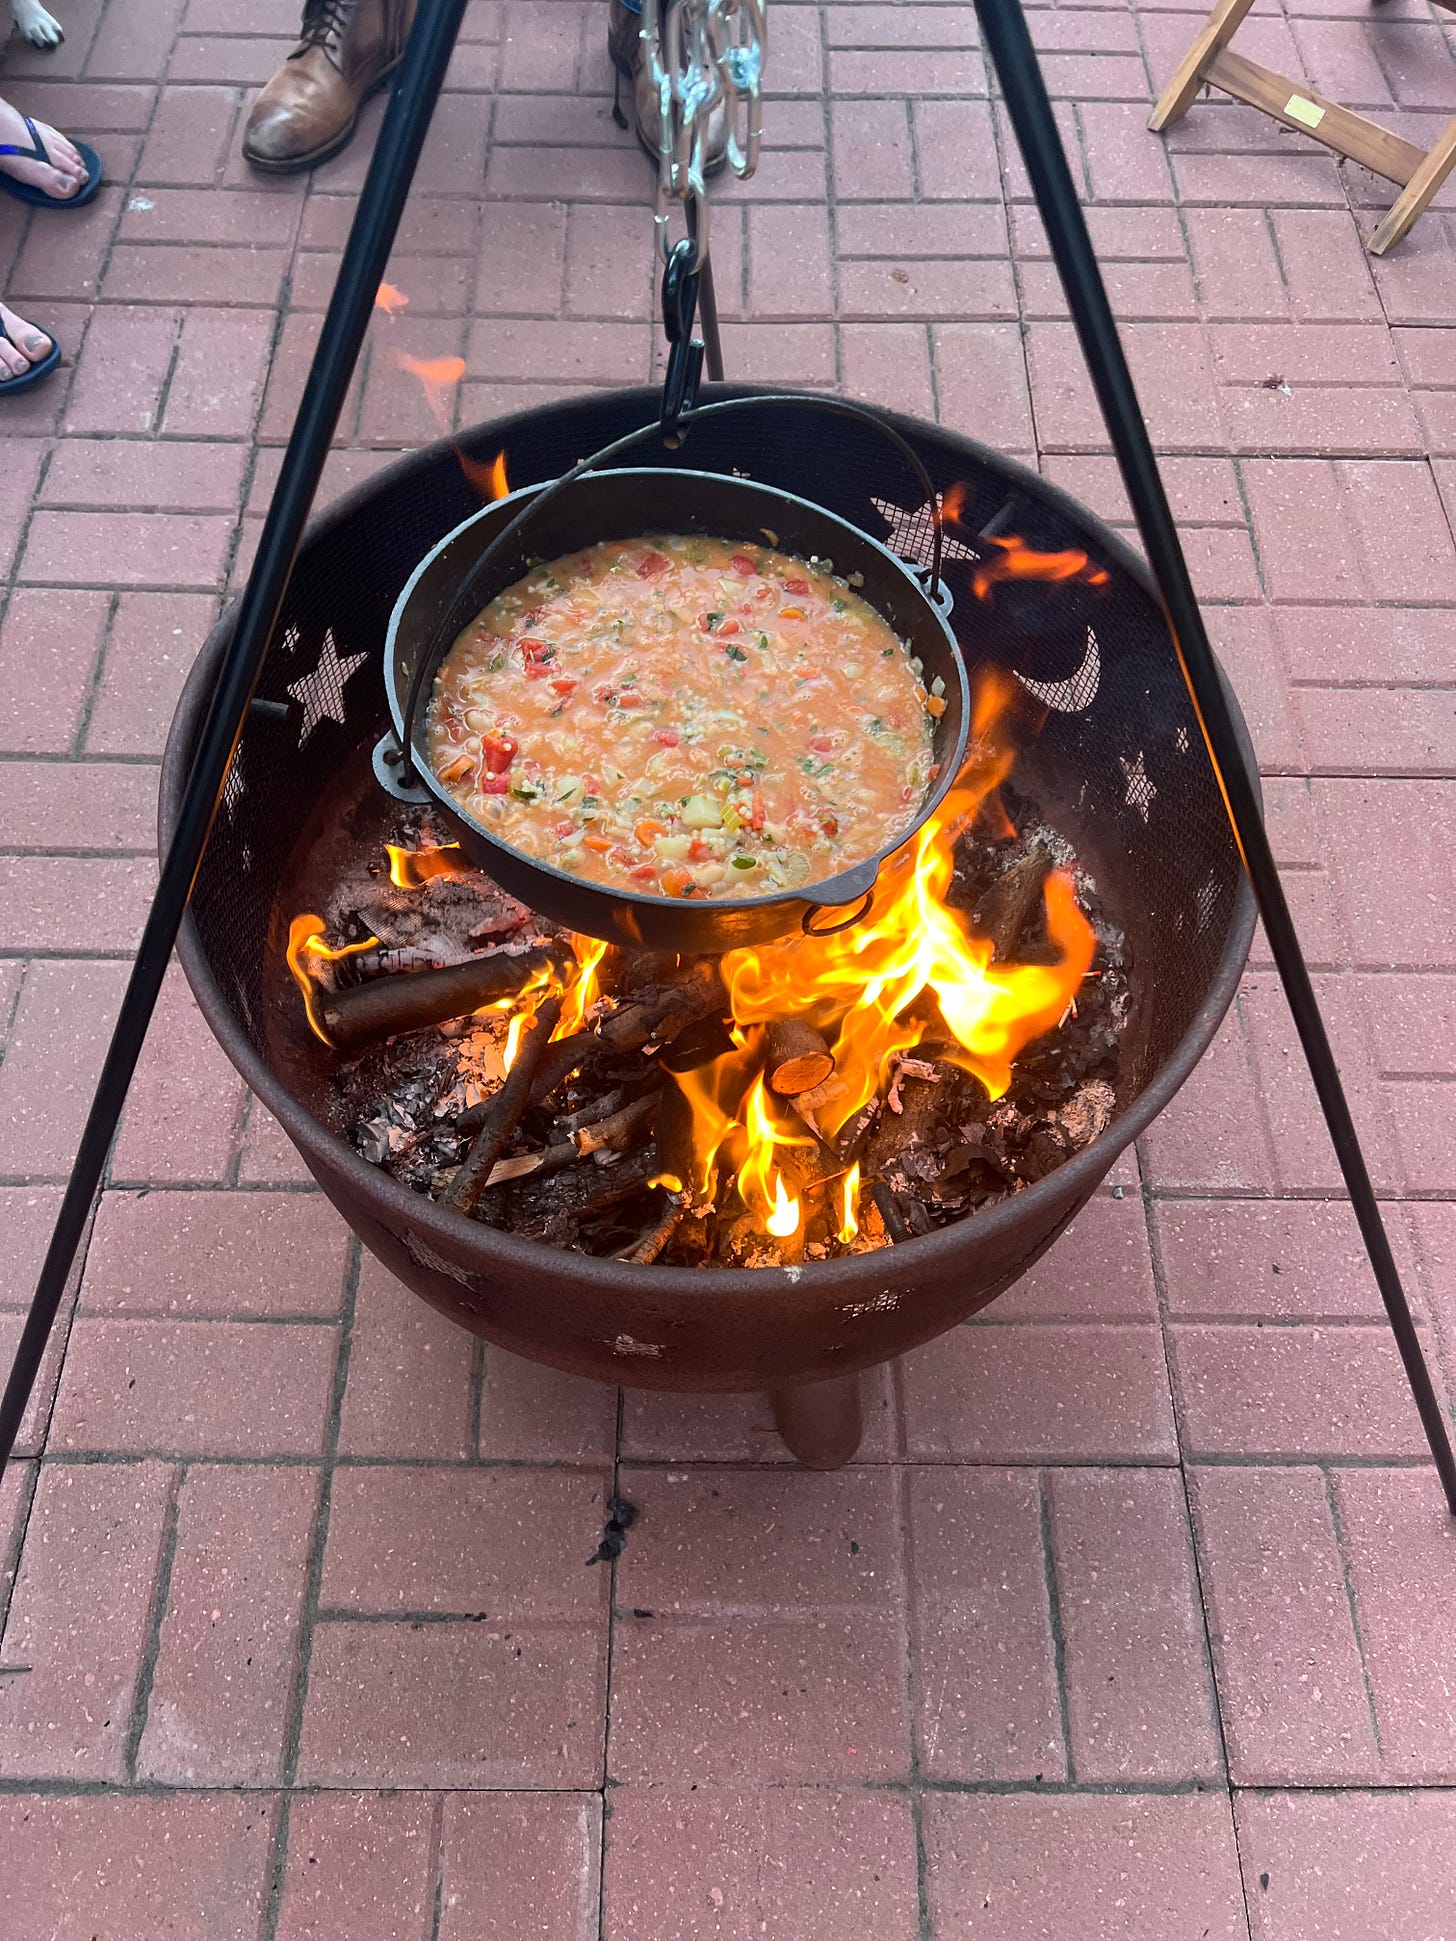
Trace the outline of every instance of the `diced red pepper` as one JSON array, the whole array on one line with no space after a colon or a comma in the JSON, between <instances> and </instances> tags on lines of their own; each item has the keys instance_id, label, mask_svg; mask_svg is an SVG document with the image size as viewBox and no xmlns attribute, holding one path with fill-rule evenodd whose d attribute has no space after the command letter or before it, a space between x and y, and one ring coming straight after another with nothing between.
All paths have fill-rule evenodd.
<instances>
[{"instance_id":1,"label":"diced red pepper","mask_svg":"<svg viewBox=\"0 0 1456 1941\"><path fill-rule=\"evenodd\" d=\"M821 817L821 828L825 836L832 838L838 835L839 827L837 818L831 814L827 814Z\"/></svg>"},{"instance_id":2,"label":"diced red pepper","mask_svg":"<svg viewBox=\"0 0 1456 1941\"><path fill-rule=\"evenodd\" d=\"M773 588L765 582L754 590L753 599L760 604L766 604L777 598Z\"/></svg>"},{"instance_id":3,"label":"diced red pepper","mask_svg":"<svg viewBox=\"0 0 1456 1941\"><path fill-rule=\"evenodd\" d=\"M698 619L698 628L705 633L713 633L715 624L715 620L721 617L705 611Z\"/></svg>"},{"instance_id":4,"label":"diced red pepper","mask_svg":"<svg viewBox=\"0 0 1456 1941\"><path fill-rule=\"evenodd\" d=\"M828 734L818 734L810 737L809 746L812 751L820 753L832 752L834 745L833 737Z\"/></svg>"},{"instance_id":5,"label":"diced red pepper","mask_svg":"<svg viewBox=\"0 0 1456 1941\"><path fill-rule=\"evenodd\" d=\"M632 878L644 882L654 880L657 875L656 864L644 862L633 867L630 872Z\"/></svg>"},{"instance_id":6,"label":"diced red pepper","mask_svg":"<svg viewBox=\"0 0 1456 1941\"><path fill-rule=\"evenodd\" d=\"M766 819L766 808L761 798L755 797L746 815L740 807L740 819L751 829L756 831L762 828Z\"/></svg>"},{"instance_id":7,"label":"diced red pepper","mask_svg":"<svg viewBox=\"0 0 1456 1941\"><path fill-rule=\"evenodd\" d=\"M522 638L519 642L524 661L527 665L544 663L550 651L548 644L538 638L528 636Z\"/></svg>"},{"instance_id":8,"label":"diced red pepper","mask_svg":"<svg viewBox=\"0 0 1456 1941\"><path fill-rule=\"evenodd\" d=\"M625 848L620 845L615 845L606 851L608 862L619 868L629 868L634 865L635 860L631 853Z\"/></svg>"},{"instance_id":9,"label":"diced red pepper","mask_svg":"<svg viewBox=\"0 0 1456 1941\"><path fill-rule=\"evenodd\" d=\"M671 728L663 727L655 730L652 737L655 742L666 747L675 747L679 745L681 738L678 730Z\"/></svg>"},{"instance_id":10,"label":"diced red pepper","mask_svg":"<svg viewBox=\"0 0 1456 1941\"><path fill-rule=\"evenodd\" d=\"M643 705L643 697L633 689L623 689L617 697L617 706L624 708L629 708Z\"/></svg>"},{"instance_id":11,"label":"diced red pepper","mask_svg":"<svg viewBox=\"0 0 1456 1941\"><path fill-rule=\"evenodd\" d=\"M651 551L644 555L638 562L636 569L637 576L646 579L655 579L667 571L670 563L667 557L655 551Z\"/></svg>"},{"instance_id":12,"label":"diced red pepper","mask_svg":"<svg viewBox=\"0 0 1456 1941\"><path fill-rule=\"evenodd\" d=\"M511 736L486 734L482 739L482 757L485 770L492 776L503 776L512 764L518 752L518 742Z\"/></svg>"},{"instance_id":13,"label":"diced red pepper","mask_svg":"<svg viewBox=\"0 0 1456 1941\"><path fill-rule=\"evenodd\" d=\"M559 677L552 680L550 684L553 691L564 698L568 698L575 690L579 682L573 677Z\"/></svg>"},{"instance_id":14,"label":"diced red pepper","mask_svg":"<svg viewBox=\"0 0 1456 1941\"><path fill-rule=\"evenodd\" d=\"M510 784L508 777L503 774L486 774L481 778L480 785L481 792L486 795L504 795L509 792Z\"/></svg>"},{"instance_id":15,"label":"diced red pepper","mask_svg":"<svg viewBox=\"0 0 1456 1941\"><path fill-rule=\"evenodd\" d=\"M571 834L575 827L574 821L569 817L565 817L558 820L555 826L555 832L558 837L564 837Z\"/></svg>"},{"instance_id":16,"label":"diced red pepper","mask_svg":"<svg viewBox=\"0 0 1456 1941\"><path fill-rule=\"evenodd\" d=\"M526 680L543 680L547 678L550 666L528 662L523 670Z\"/></svg>"},{"instance_id":17,"label":"diced red pepper","mask_svg":"<svg viewBox=\"0 0 1456 1941\"><path fill-rule=\"evenodd\" d=\"M617 697L617 690L610 684L602 683L593 689L593 700L599 705L614 705Z\"/></svg>"},{"instance_id":18,"label":"diced red pepper","mask_svg":"<svg viewBox=\"0 0 1456 1941\"><path fill-rule=\"evenodd\" d=\"M746 577L755 574L757 570L754 560L745 554L735 554L730 561L734 574L740 577Z\"/></svg>"},{"instance_id":19,"label":"diced red pepper","mask_svg":"<svg viewBox=\"0 0 1456 1941\"><path fill-rule=\"evenodd\" d=\"M791 595L800 596L810 594L810 584L807 580L800 578L788 579L782 583L784 592Z\"/></svg>"},{"instance_id":20,"label":"diced red pepper","mask_svg":"<svg viewBox=\"0 0 1456 1941\"><path fill-rule=\"evenodd\" d=\"M712 852L708 845L700 838L694 836L688 851L688 859L693 862L698 863L705 861L711 856Z\"/></svg>"},{"instance_id":21,"label":"diced red pepper","mask_svg":"<svg viewBox=\"0 0 1456 1941\"><path fill-rule=\"evenodd\" d=\"M728 618L722 621L716 632L722 636L728 636L737 635L741 630L739 622L735 619Z\"/></svg>"}]
</instances>

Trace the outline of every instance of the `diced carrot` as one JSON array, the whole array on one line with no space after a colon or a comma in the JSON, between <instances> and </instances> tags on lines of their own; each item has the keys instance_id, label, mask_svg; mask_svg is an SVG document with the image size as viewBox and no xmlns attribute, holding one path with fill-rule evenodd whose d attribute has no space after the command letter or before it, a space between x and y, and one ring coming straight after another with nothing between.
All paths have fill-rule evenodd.
<instances>
[{"instance_id":1,"label":"diced carrot","mask_svg":"<svg viewBox=\"0 0 1456 1941\"><path fill-rule=\"evenodd\" d=\"M926 710L934 718L940 718L945 712L947 703L943 696L929 695L926 700Z\"/></svg>"},{"instance_id":2,"label":"diced carrot","mask_svg":"<svg viewBox=\"0 0 1456 1941\"><path fill-rule=\"evenodd\" d=\"M685 893L692 882L690 872L682 865L667 865L660 873L660 885L665 894L679 896Z\"/></svg>"},{"instance_id":3,"label":"diced carrot","mask_svg":"<svg viewBox=\"0 0 1456 1941\"><path fill-rule=\"evenodd\" d=\"M803 610L796 606L785 606L780 609L779 617L792 619L805 620L807 616Z\"/></svg>"},{"instance_id":4,"label":"diced carrot","mask_svg":"<svg viewBox=\"0 0 1456 1941\"><path fill-rule=\"evenodd\" d=\"M637 707L643 705L643 697L633 689L624 689L618 694L616 703L619 707L626 708Z\"/></svg>"},{"instance_id":5,"label":"diced carrot","mask_svg":"<svg viewBox=\"0 0 1456 1941\"><path fill-rule=\"evenodd\" d=\"M644 818L636 824L634 833L636 840L644 847L648 847L658 836L664 836L668 833L665 825L651 818Z\"/></svg>"},{"instance_id":6,"label":"diced carrot","mask_svg":"<svg viewBox=\"0 0 1456 1941\"><path fill-rule=\"evenodd\" d=\"M728 636L737 635L741 630L739 622L735 619L728 618L721 623L717 631L722 636Z\"/></svg>"},{"instance_id":7,"label":"diced carrot","mask_svg":"<svg viewBox=\"0 0 1456 1941\"><path fill-rule=\"evenodd\" d=\"M550 684L553 691L564 698L568 698L575 690L579 683L575 678L567 677L559 677L552 680Z\"/></svg>"},{"instance_id":8,"label":"diced carrot","mask_svg":"<svg viewBox=\"0 0 1456 1941\"><path fill-rule=\"evenodd\" d=\"M606 855L615 847L613 843L607 839L597 836L588 835L584 839L584 846L596 853Z\"/></svg>"}]
</instances>

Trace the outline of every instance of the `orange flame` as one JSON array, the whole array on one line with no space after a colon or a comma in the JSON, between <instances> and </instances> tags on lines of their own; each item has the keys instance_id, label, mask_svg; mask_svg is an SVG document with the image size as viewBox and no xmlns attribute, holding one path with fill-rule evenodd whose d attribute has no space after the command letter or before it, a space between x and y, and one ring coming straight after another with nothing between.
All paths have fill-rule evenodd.
<instances>
[{"instance_id":1,"label":"orange flame","mask_svg":"<svg viewBox=\"0 0 1456 1941\"><path fill-rule=\"evenodd\" d=\"M375 306L392 318L399 316L409 303L409 297L396 287L386 281L380 283L375 300Z\"/></svg>"},{"instance_id":2,"label":"orange flame","mask_svg":"<svg viewBox=\"0 0 1456 1941\"><path fill-rule=\"evenodd\" d=\"M505 451L500 451L489 465L472 458L457 446L456 456L467 482L485 499L493 502L507 496L510 489L507 476Z\"/></svg>"},{"instance_id":3,"label":"orange flame","mask_svg":"<svg viewBox=\"0 0 1456 1941\"><path fill-rule=\"evenodd\" d=\"M458 843L414 851L386 843L385 847L389 860L389 878L394 887L409 890L418 890L432 880L461 878L469 873L469 866L463 862Z\"/></svg>"},{"instance_id":4,"label":"orange flame","mask_svg":"<svg viewBox=\"0 0 1456 1941\"><path fill-rule=\"evenodd\" d=\"M840 1183L839 1190L840 1224L837 1237L843 1244L853 1239L858 1231L857 1208L861 1169L857 1160Z\"/></svg>"},{"instance_id":5,"label":"orange flame","mask_svg":"<svg viewBox=\"0 0 1456 1941\"><path fill-rule=\"evenodd\" d=\"M317 986L304 963L305 956L320 961L337 961L377 947L379 940L372 936L360 943L331 948L322 941L326 926L322 917L312 913L296 916L291 923L286 958L289 969L302 994L308 1023L315 1036L326 1044L332 1043L321 1023L317 1009Z\"/></svg>"},{"instance_id":6,"label":"orange flame","mask_svg":"<svg viewBox=\"0 0 1456 1941\"><path fill-rule=\"evenodd\" d=\"M972 591L977 599L985 600L991 597L996 584L1011 580L1029 580L1053 583L1079 579L1092 586L1107 585L1109 577L1105 570L1091 565L1085 552L1075 549L1054 553L1039 552L1027 547L1022 540L1014 536L1001 537L992 535L981 542L995 548L994 552L976 568L972 576Z\"/></svg>"},{"instance_id":7,"label":"orange flame","mask_svg":"<svg viewBox=\"0 0 1456 1941\"><path fill-rule=\"evenodd\" d=\"M464 360L457 356L419 360L403 350L397 350L395 354L400 367L421 382L429 408L443 431L449 429L446 395L463 377L466 368Z\"/></svg>"},{"instance_id":8,"label":"orange flame","mask_svg":"<svg viewBox=\"0 0 1456 1941\"><path fill-rule=\"evenodd\" d=\"M982 682L974 699L972 751L956 788L918 835L904 863L882 875L881 907L865 922L839 933L729 951L721 965L738 1027L798 1016L812 1022L830 1041L837 1059L833 1100L817 1110L818 1123L829 1136L888 1087L896 1058L930 1037L939 1056L973 1073L993 1100L1008 1090L1015 1058L1027 1044L1059 1023L1091 962L1096 942L1065 871L1053 872L1044 890L1047 928L1060 960L1049 966L993 963L990 943L971 934L967 919L944 901L953 874L955 840L1010 770L1015 756L1006 732L1012 685L999 676ZM773 1160L776 1147L806 1142L776 1126L745 1048L696 1073L672 1074L693 1108L695 1149L706 1155L703 1190L720 1149L739 1167L739 1190L756 1215L796 1232ZM845 1183L840 1230L851 1234L857 1181Z\"/></svg>"}]
</instances>

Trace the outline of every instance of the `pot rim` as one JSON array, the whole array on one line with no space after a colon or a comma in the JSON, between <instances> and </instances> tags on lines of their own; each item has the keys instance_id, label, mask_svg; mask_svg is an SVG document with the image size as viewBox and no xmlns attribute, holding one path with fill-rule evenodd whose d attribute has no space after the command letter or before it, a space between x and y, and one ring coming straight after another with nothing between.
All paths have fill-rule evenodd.
<instances>
[{"instance_id":1,"label":"pot rim","mask_svg":"<svg viewBox=\"0 0 1456 1941\"><path fill-rule=\"evenodd\" d=\"M940 774L926 791L912 821L870 855L857 859L830 877L760 895L690 901L695 914L755 912L784 908L788 919L783 934L792 935L792 916L805 903L813 910L845 909L863 899L856 921L868 914L873 892L886 865L912 844L956 785L969 743L971 696L969 674L946 612L939 608L910 565L879 540L813 500L752 478L666 466L616 466L587 473L577 483L664 477L749 491L809 513L877 552L898 574L946 639L960 697L959 729L952 750L940 758ZM445 815L460 823L488 850L505 850L513 862L546 878L562 891L601 897L629 911L672 912L684 899L599 884L518 848L478 821L437 778L427 760L418 759L419 750L405 749L404 709L395 677L395 646L406 611L426 573L456 540L505 506L522 509L558 481L542 480L519 488L479 509L441 538L417 564L394 604L386 631L383 654L384 685L395 737L418 781ZM429 678L432 689L443 652ZM420 715L416 715L416 732L424 732Z\"/></svg>"},{"instance_id":2,"label":"pot rim","mask_svg":"<svg viewBox=\"0 0 1456 1941\"><path fill-rule=\"evenodd\" d=\"M832 1297L879 1292L896 1280L895 1256L910 1247L921 1273L934 1262L952 1270L969 1239L993 1241L1022 1222L1024 1208L1038 1208L1069 1191L1089 1195L1119 1157L1171 1101L1196 1067L1234 998L1252 941L1256 911L1247 875L1240 876L1224 950L1215 976L1189 1027L1140 1093L1097 1139L1046 1177L985 1211L889 1249L778 1268L714 1267L706 1287L704 1270L652 1263L651 1267L577 1254L457 1217L368 1163L297 1101L255 1049L220 990L201 945L190 906L178 934L178 955L199 1006L233 1064L306 1158L342 1175L375 1218L442 1246L447 1254L478 1253L481 1272L532 1274L544 1261L575 1274L600 1294L640 1292L647 1272L654 1293L701 1302L711 1287L738 1301L761 1298L767 1315L784 1284L812 1283ZM211 696L217 664L236 620L237 598L213 626L184 685L163 750L158 827L163 847L171 833L198 721ZM1160 606L1161 600L1149 569L1129 545L1072 496L1006 455L965 436L936 427L984 465L1094 534L1109 559ZM469 433L410 452L354 487L311 520L300 550L330 533L391 483L407 478L423 463L442 461L473 436ZM535 419L539 406L488 422L493 439ZM713 386L714 395L775 396L774 386ZM1258 776L1241 712L1230 689L1229 699L1251 773ZM887 411L881 414L910 437L925 429L912 419ZM650 407L658 393L641 386L618 395ZM576 403L600 403L600 394L583 394Z\"/></svg>"}]
</instances>

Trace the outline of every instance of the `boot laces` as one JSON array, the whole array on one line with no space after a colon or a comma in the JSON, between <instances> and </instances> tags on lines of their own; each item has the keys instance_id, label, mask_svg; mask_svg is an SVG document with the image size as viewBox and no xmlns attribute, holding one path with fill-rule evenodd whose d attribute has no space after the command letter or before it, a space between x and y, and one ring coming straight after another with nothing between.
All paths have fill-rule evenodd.
<instances>
[{"instance_id":1,"label":"boot laces","mask_svg":"<svg viewBox=\"0 0 1456 1941\"><path fill-rule=\"evenodd\" d=\"M353 7L353 0L305 0L300 42L303 47L317 46L330 56L336 51Z\"/></svg>"}]
</instances>

